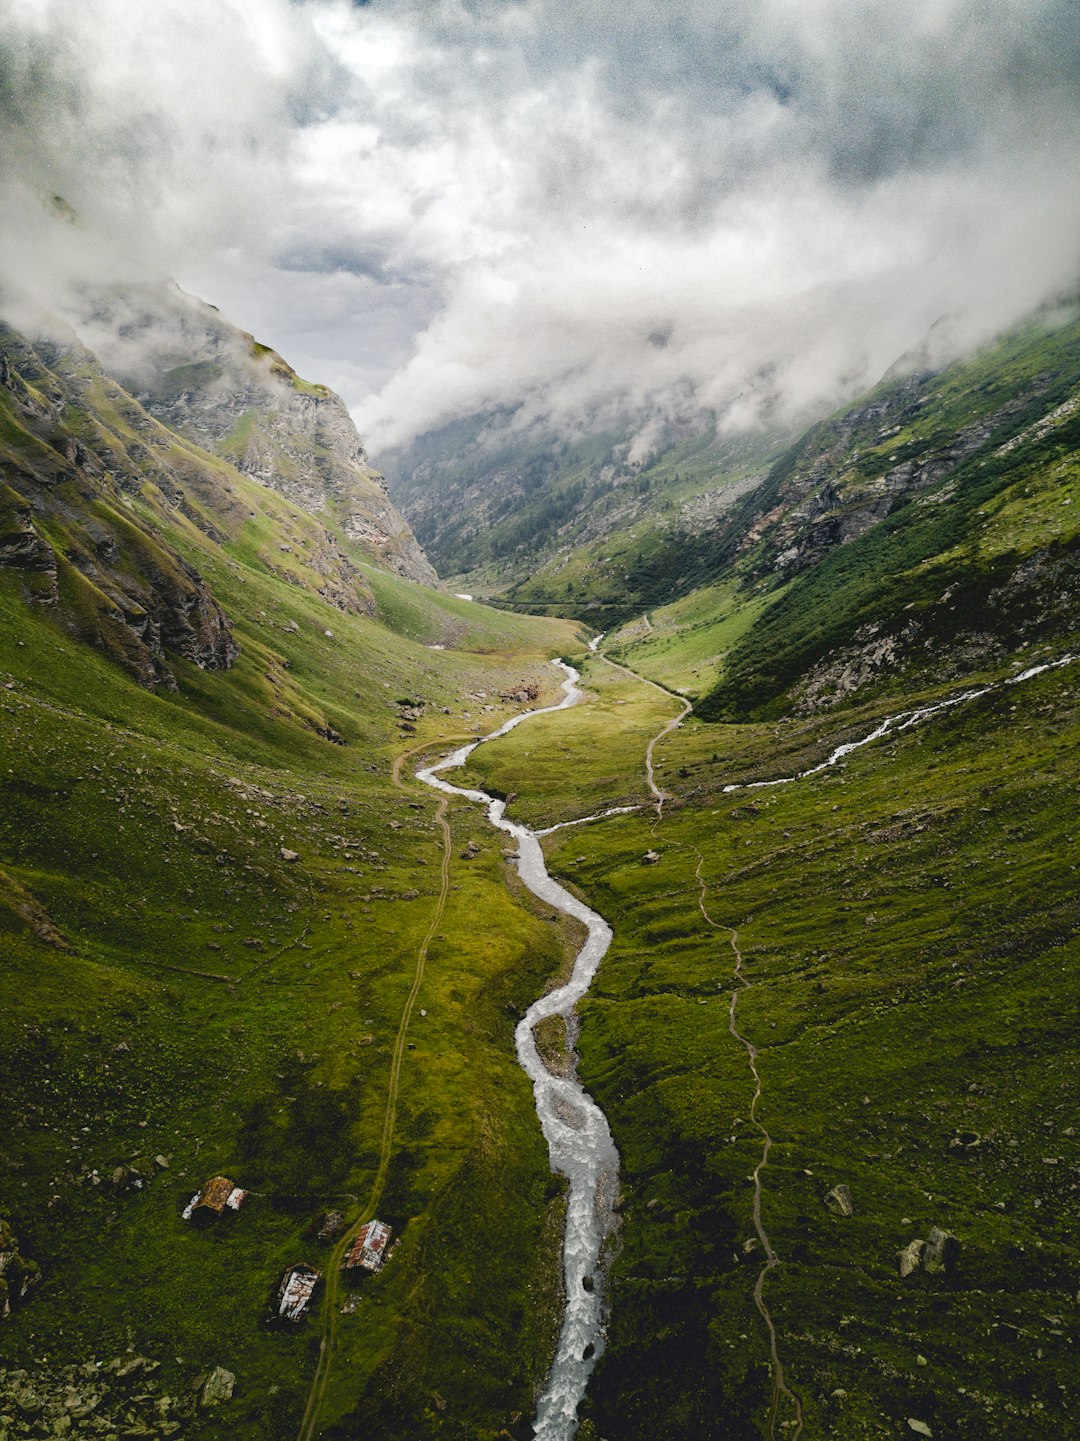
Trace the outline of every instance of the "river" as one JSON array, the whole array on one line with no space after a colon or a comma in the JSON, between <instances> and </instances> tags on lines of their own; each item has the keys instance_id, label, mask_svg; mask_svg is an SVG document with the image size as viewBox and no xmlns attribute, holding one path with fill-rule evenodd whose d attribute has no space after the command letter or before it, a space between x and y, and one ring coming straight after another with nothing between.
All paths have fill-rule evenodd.
<instances>
[{"instance_id":1,"label":"river","mask_svg":"<svg viewBox=\"0 0 1080 1441\"><path fill-rule=\"evenodd\" d=\"M537 1112L549 1149L552 1167L568 1179L567 1212L563 1246L565 1310L554 1362L539 1400L534 1424L537 1441L567 1441L577 1430L577 1411L603 1343L603 1276L599 1262L604 1242L614 1229L619 1159L605 1116L574 1076L556 1076L547 1068L537 1048L534 1031L539 1020L556 1015L566 1018L569 1036L574 1007L586 993L611 942L612 932L606 921L549 876L538 832L505 818L505 803L481 790L456 786L443 779L440 773L462 767L478 746L499 738L533 717L567 708L581 700L578 671L561 661L554 662L566 675L563 699L556 705L517 715L491 734L466 745L439 762L417 772L418 779L436 789L484 806L491 824L518 842L517 872L530 891L553 908L584 923L588 936L576 956L569 980L532 1004L514 1034L518 1058L533 1084Z\"/></svg>"}]
</instances>

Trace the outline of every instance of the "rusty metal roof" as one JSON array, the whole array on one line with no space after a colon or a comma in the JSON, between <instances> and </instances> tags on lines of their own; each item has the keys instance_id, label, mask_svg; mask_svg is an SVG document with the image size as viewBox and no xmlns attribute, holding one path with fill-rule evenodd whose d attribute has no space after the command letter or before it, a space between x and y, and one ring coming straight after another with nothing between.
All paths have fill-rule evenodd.
<instances>
[{"instance_id":1,"label":"rusty metal roof","mask_svg":"<svg viewBox=\"0 0 1080 1441\"><path fill-rule=\"evenodd\" d=\"M278 1314L281 1318L295 1322L301 1320L311 1303L315 1289L321 1277L321 1273L306 1263L298 1263L287 1270L282 1278L278 1291L277 1304Z\"/></svg>"},{"instance_id":2,"label":"rusty metal roof","mask_svg":"<svg viewBox=\"0 0 1080 1441\"><path fill-rule=\"evenodd\" d=\"M232 1180L223 1176L216 1176L204 1185L196 1203L196 1207L207 1207L219 1213L224 1209L234 1189L234 1184Z\"/></svg>"},{"instance_id":3,"label":"rusty metal roof","mask_svg":"<svg viewBox=\"0 0 1080 1441\"><path fill-rule=\"evenodd\" d=\"M343 1264L345 1269L361 1268L374 1273L380 1268L385 1258L385 1251L391 1235L391 1228L386 1223L373 1219L362 1226L347 1254Z\"/></svg>"},{"instance_id":4,"label":"rusty metal roof","mask_svg":"<svg viewBox=\"0 0 1080 1441\"><path fill-rule=\"evenodd\" d=\"M223 1176L217 1176L206 1182L202 1187L191 1199L182 1212L184 1220L190 1219L194 1213L221 1215L226 1206L237 1211L248 1193L235 1187L231 1179Z\"/></svg>"}]
</instances>

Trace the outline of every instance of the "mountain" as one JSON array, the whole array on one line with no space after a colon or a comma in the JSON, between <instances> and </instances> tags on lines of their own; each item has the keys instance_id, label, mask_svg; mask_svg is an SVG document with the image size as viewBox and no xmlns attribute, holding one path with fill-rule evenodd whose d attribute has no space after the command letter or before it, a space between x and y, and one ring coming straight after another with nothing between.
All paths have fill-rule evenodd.
<instances>
[{"instance_id":1,"label":"mountain","mask_svg":"<svg viewBox=\"0 0 1080 1441\"><path fill-rule=\"evenodd\" d=\"M513 414L475 416L419 438L409 448L383 456L393 495L444 574L461 587L535 610L599 617L629 616L709 578L709 537L716 520L763 479L784 438L783 431L718 437L710 417L646 427L642 439L631 429L568 440L543 428L516 429Z\"/></svg>"},{"instance_id":2,"label":"mountain","mask_svg":"<svg viewBox=\"0 0 1080 1441\"><path fill-rule=\"evenodd\" d=\"M24 588L37 604L52 609L65 626L105 649L148 685L175 685L168 652L210 669L228 667L236 657L228 618L199 573L162 532L175 525L222 543L246 536L257 546L261 564L344 610L372 610L375 599L358 565L366 557L422 582L435 582L433 570L367 461L351 420L336 395L302 381L278 358L220 320L210 308L165 291L169 307L140 304L137 318L114 331L107 366L73 335L31 341L6 325L0 331L0 401L4 495L0 564L31 575ZM138 379L125 373L138 360ZM103 326L100 307L91 331Z\"/></svg>"},{"instance_id":3,"label":"mountain","mask_svg":"<svg viewBox=\"0 0 1080 1441\"><path fill-rule=\"evenodd\" d=\"M695 633L692 667L664 666L663 677L698 697L697 710L704 718L748 718L827 708L916 681L953 679L1042 643L1070 644L1076 630L1080 550L1073 463L1080 434L1080 320L1068 312L1035 319L978 355L941 370L889 378L868 396L810 429L773 464L763 482L715 525L711 538L716 589L650 615L648 636L639 628L615 638L635 664L666 652L671 661Z\"/></svg>"},{"instance_id":4,"label":"mountain","mask_svg":"<svg viewBox=\"0 0 1080 1441\"><path fill-rule=\"evenodd\" d=\"M779 698L804 670L811 691L837 693L833 678L808 672L834 654L838 673L877 665L873 652L961 649L1001 652L1068 623L1072 544L1068 509L1058 510L1051 462L1074 443L1072 400L1078 375L1075 308L1057 308L1034 318L977 356L934 369L927 364L938 343L902 358L872 392L802 430L722 437L702 421L692 434L654 433L649 450L631 462L631 434L566 444L553 437L517 436L506 418L478 417L417 443L407 455L386 458L394 493L455 585L525 608L584 618L607 629L661 611L682 596L699 629L710 602L700 591L710 583L727 586L714 607L729 636L766 608L717 680L718 650L696 656L697 672L679 679L710 715L744 715ZM1008 525L988 520L1006 505L1023 546L1011 549ZM973 610L987 621L981 636L959 634ZM1028 556L1028 539L1046 532L1048 547ZM939 582L938 597L955 585L942 608L929 591ZM717 695L704 700L711 665Z\"/></svg>"},{"instance_id":5,"label":"mountain","mask_svg":"<svg viewBox=\"0 0 1080 1441\"><path fill-rule=\"evenodd\" d=\"M130 390L149 413L180 434L234 464L240 471L281 492L300 508L328 518L383 565L423 584L434 584L436 575L409 528L388 499L385 481L371 465L343 401L326 387L303 380L280 355L226 322L215 309L173 287L132 287L98 296L85 326L109 372Z\"/></svg>"},{"instance_id":6,"label":"mountain","mask_svg":"<svg viewBox=\"0 0 1080 1441\"><path fill-rule=\"evenodd\" d=\"M1077 1184L1075 1037L1080 918L1076 881L1080 323L1071 312L1039 316L979 354L935 372L901 367L872 392L808 428L773 459L759 485L710 525L710 579L617 625L583 667L589 702L541 731L524 728L470 757L470 784L513 797L512 816L548 828L547 869L608 920L615 938L576 1020L577 1074L606 1115L621 1155L619 1226L611 1250L605 1344L582 1407L581 1441L695 1438L976 1436L997 1441L1068 1435L1077 1428L1069 1320L1075 1313L1075 1239L1067 1219ZM587 545L568 561L587 584L592 553Z\"/></svg>"},{"instance_id":7,"label":"mountain","mask_svg":"<svg viewBox=\"0 0 1080 1441\"><path fill-rule=\"evenodd\" d=\"M339 1212L351 1225L372 1196L401 1246L342 1326L327 1425L362 1408L388 1434L414 1434L438 1394L469 1434L488 1435L533 1404L558 1322L560 1188L552 1182L529 1083L513 1055L514 1020L565 962L562 933L507 889L506 862L479 815L437 823L435 800L411 780L410 759L422 746L449 748L521 709L523 696L554 697L560 677L547 659L578 644L577 627L473 606L408 577L434 575L384 493L340 404L192 301L126 296L124 323L47 334L0 330L0 1329L0 1431L18 1438L47 1429L76 1436L134 1429L155 1437L295 1437L303 1413L322 1314L292 1335L266 1325L285 1268L305 1261L328 1273ZM251 1193L242 1211L205 1230L182 1219L192 1194L219 1173ZM468 1332L471 1367L462 1383L459 1339Z\"/></svg>"}]
</instances>

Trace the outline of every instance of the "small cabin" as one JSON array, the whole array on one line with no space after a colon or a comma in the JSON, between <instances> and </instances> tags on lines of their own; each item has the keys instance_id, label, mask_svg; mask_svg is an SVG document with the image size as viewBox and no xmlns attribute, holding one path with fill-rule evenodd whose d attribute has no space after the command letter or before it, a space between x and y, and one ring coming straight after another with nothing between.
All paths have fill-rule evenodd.
<instances>
[{"instance_id":1,"label":"small cabin","mask_svg":"<svg viewBox=\"0 0 1080 1441\"><path fill-rule=\"evenodd\" d=\"M343 1268L346 1272L366 1271L374 1274L380 1269L386 1258L386 1251L391 1235L391 1227L385 1223L374 1219L362 1225L344 1259Z\"/></svg>"},{"instance_id":2,"label":"small cabin","mask_svg":"<svg viewBox=\"0 0 1080 1441\"><path fill-rule=\"evenodd\" d=\"M231 1179L219 1175L208 1181L192 1198L183 1212L183 1219L212 1220L222 1215L226 1210L238 1211L249 1193L237 1187Z\"/></svg>"},{"instance_id":3,"label":"small cabin","mask_svg":"<svg viewBox=\"0 0 1080 1441\"><path fill-rule=\"evenodd\" d=\"M321 1273L306 1263L299 1263L290 1267L284 1274L278 1288L275 1305L276 1313L280 1319L295 1323L301 1321L310 1307Z\"/></svg>"}]
</instances>

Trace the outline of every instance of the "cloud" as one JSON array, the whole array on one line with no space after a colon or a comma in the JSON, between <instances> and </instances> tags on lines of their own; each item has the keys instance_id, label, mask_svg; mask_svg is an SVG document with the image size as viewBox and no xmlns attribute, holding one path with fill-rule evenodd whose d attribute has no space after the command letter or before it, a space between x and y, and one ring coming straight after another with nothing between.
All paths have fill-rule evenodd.
<instances>
[{"instance_id":1,"label":"cloud","mask_svg":"<svg viewBox=\"0 0 1080 1441\"><path fill-rule=\"evenodd\" d=\"M47 297L107 272L166 270L344 395L376 452L461 416L496 409L563 432L626 421L649 445L660 420L710 410L727 426L750 424L764 410L793 414L872 382L944 314L953 346L972 345L1080 279L1080 17L1072 0L652 0L576 0L384 0L360 7L338 0L162 0L142 11L112 0L1 0L4 188L19 199L0 226L1 280ZM41 194L62 193L83 217L77 232L42 211Z\"/></svg>"}]
</instances>

